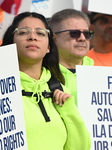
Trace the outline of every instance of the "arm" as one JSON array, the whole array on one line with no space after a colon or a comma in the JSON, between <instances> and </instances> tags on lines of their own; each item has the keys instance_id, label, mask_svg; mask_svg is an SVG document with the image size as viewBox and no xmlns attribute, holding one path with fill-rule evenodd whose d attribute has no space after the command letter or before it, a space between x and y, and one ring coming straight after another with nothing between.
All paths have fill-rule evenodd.
<instances>
[{"instance_id":1,"label":"arm","mask_svg":"<svg viewBox=\"0 0 112 150\"><path fill-rule=\"evenodd\" d=\"M90 137L89 133L81 116L75 104L74 99L73 97L69 97L61 108L60 106L54 103L55 107L59 113L65 124L67 131L68 137L65 145L64 150L90 150Z\"/></svg>"}]
</instances>

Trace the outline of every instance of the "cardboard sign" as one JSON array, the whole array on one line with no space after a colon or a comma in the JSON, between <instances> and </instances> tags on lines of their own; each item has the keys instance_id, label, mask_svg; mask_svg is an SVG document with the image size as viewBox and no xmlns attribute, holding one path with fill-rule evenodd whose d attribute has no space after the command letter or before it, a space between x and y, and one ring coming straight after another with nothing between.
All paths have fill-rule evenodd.
<instances>
[{"instance_id":1,"label":"cardboard sign","mask_svg":"<svg viewBox=\"0 0 112 150\"><path fill-rule=\"evenodd\" d=\"M91 150L111 150L112 148L112 67L108 67L88 66L78 66L76 67L77 73L77 81L78 101L78 107L83 117L91 136L91 141L92 145Z\"/></svg>"},{"instance_id":2,"label":"cardboard sign","mask_svg":"<svg viewBox=\"0 0 112 150\"><path fill-rule=\"evenodd\" d=\"M18 65L18 61L16 49L16 45L14 44L12 44L8 46L4 46L0 47L0 150L27 150L26 137L24 121L23 107L22 102L22 98L20 84L19 70Z\"/></svg>"},{"instance_id":3,"label":"cardboard sign","mask_svg":"<svg viewBox=\"0 0 112 150\"><path fill-rule=\"evenodd\" d=\"M108 14L112 15L112 0L89 0L88 9L89 11L101 13Z\"/></svg>"}]
</instances>

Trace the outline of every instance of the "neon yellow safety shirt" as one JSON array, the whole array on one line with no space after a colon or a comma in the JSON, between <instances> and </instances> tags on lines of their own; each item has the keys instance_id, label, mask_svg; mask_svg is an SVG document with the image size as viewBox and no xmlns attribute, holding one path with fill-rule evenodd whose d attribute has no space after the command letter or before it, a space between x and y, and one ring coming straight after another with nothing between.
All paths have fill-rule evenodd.
<instances>
[{"instance_id":1,"label":"neon yellow safety shirt","mask_svg":"<svg viewBox=\"0 0 112 150\"><path fill-rule=\"evenodd\" d=\"M74 96L76 105L77 105L77 97L76 82L76 73L71 72L71 71L62 65L60 63L60 67L61 71L65 78L65 86L69 88L71 92L72 95ZM83 64L81 65L88 66L93 66L94 65L94 61L90 58L86 56L83 58Z\"/></svg>"}]
</instances>

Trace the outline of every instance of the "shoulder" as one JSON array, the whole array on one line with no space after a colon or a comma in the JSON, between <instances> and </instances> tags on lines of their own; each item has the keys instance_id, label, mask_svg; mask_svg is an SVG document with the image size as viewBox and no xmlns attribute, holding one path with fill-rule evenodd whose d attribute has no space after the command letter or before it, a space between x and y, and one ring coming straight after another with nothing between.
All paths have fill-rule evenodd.
<instances>
[{"instance_id":1,"label":"shoulder","mask_svg":"<svg viewBox=\"0 0 112 150\"><path fill-rule=\"evenodd\" d=\"M87 55L88 57L92 57L90 56L94 54L94 49L90 49Z\"/></svg>"},{"instance_id":2,"label":"shoulder","mask_svg":"<svg viewBox=\"0 0 112 150\"><path fill-rule=\"evenodd\" d=\"M86 55L83 59L83 65L88 65L93 66L94 64L94 60L91 58L87 56Z\"/></svg>"},{"instance_id":3,"label":"shoulder","mask_svg":"<svg viewBox=\"0 0 112 150\"><path fill-rule=\"evenodd\" d=\"M69 88L62 84L61 85L62 87L64 92L68 94L71 94L71 92Z\"/></svg>"}]
</instances>

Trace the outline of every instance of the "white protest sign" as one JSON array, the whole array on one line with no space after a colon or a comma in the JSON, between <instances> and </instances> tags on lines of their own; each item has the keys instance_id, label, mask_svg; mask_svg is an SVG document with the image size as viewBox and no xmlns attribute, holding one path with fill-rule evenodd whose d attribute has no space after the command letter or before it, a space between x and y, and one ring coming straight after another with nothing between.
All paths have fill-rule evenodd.
<instances>
[{"instance_id":1,"label":"white protest sign","mask_svg":"<svg viewBox=\"0 0 112 150\"><path fill-rule=\"evenodd\" d=\"M31 3L32 1L31 8L31 12L35 12L39 13L43 15L47 18L49 18L55 13L58 11L62 10L63 9L69 8L73 8L73 1L71 0L32 0Z\"/></svg>"},{"instance_id":2,"label":"white protest sign","mask_svg":"<svg viewBox=\"0 0 112 150\"><path fill-rule=\"evenodd\" d=\"M101 13L108 14L112 15L112 0L89 0L88 6L88 10L93 12L97 12Z\"/></svg>"},{"instance_id":3,"label":"white protest sign","mask_svg":"<svg viewBox=\"0 0 112 150\"><path fill-rule=\"evenodd\" d=\"M82 10L82 0L73 0L74 9L76 9L80 11Z\"/></svg>"},{"instance_id":4,"label":"white protest sign","mask_svg":"<svg viewBox=\"0 0 112 150\"><path fill-rule=\"evenodd\" d=\"M23 111L22 98L21 93L19 72L18 63L17 53L15 44L10 44L12 45L4 46L0 47L0 150L27 150L26 137L25 127L24 122L24 116Z\"/></svg>"},{"instance_id":5,"label":"white protest sign","mask_svg":"<svg viewBox=\"0 0 112 150\"><path fill-rule=\"evenodd\" d=\"M108 67L88 66L78 66L76 67L77 73L77 82L78 102L78 107L83 117L88 129L90 132L92 145L91 150L111 150L112 148L112 67Z\"/></svg>"}]
</instances>

